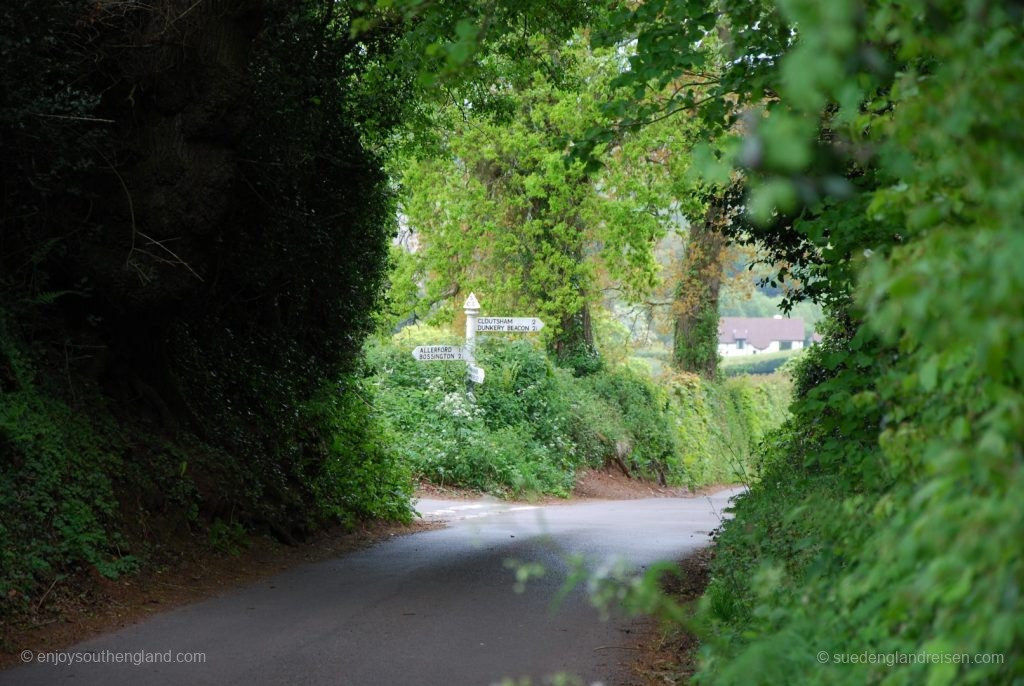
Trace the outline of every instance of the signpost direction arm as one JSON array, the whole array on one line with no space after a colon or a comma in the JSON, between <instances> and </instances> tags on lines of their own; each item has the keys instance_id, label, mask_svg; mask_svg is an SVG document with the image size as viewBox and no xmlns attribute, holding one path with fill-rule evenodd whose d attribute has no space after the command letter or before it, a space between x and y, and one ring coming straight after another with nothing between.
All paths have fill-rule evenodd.
<instances>
[{"instance_id":1,"label":"signpost direction arm","mask_svg":"<svg viewBox=\"0 0 1024 686\"><path fill-rule=\"evenodd\" d=\"M424 346L418 346L413 350L412 355L416 360L421 362L438 361L463 360L467 359L467 352L464 347L448 345L428 345Z\"/></svg>"},{"instance_id":2,"label":"signpost direction arm","mask_svg":"<svg viewBox=\"0 0 1024 686\"><path fill-rule=\"evenodd\" d=\"M464 304L464 309L466 317L466 334L464 346L442 345L433 345L417 346L412 352L413 358L420 362L459 360L465 361L467 373L467 393L472 396L473 385L483 383L485 375L484 370L476 365L475 355L476 335L478 328L478 318L480 310L480 305L475 295L471 292ZM531 318L527 321L532 330L537 330L544 325L537 318Z\"/></svg>"},{"instance_id":3,"label":"signpost direction arm","mask_svg":"<svg viewBox=\"0 0 1024 686\"><path fill-rule=\"evenodd\" d=\"M490 331L508 333L532 333L540 331L544 327L544 323L537 317L483 317L478 319L476 330L479 332L485 332Z\"/></svg>"}]
</instances>

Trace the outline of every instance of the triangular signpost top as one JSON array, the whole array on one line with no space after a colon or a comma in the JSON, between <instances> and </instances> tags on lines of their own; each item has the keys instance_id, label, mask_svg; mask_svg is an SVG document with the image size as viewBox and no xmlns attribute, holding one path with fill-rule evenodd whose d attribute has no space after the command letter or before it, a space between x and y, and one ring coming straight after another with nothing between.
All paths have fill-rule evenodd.
<instances>
[{"instance_id":1,"label":"triangular signpost top","mask_svg":"<svg viewBox=\"0 0 1024 686\"><path fill-rule=\"evenodd\" d=\"M478 327L480 304L474 293L470 293L463 306L466 317L466 334L464 346L443 345L419 346L413 350L413 357L419 362L461 360L465 362L467 367L467 393L472 396L472 384L481 384L485 377L484 369L477 366L475 358L476 336L478 330L509 333L528 333L540 331L544 324L538 317L496 317L484 318L483 328Z\"/></svg>"}]
</instances>

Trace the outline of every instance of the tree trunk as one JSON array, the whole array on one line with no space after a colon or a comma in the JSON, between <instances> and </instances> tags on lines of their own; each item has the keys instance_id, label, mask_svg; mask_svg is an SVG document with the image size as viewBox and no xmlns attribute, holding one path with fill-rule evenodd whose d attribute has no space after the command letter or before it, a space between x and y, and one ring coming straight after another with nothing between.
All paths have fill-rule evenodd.
<instances>
[{"instance_id":1,"label":"tree trunk","mask_svg":"<svg viewBox=\"0 0 1024 686\"><path fill-rule=\"evenodd\" d=\"M600 361L596 347L590 309L585 302L578 311L561 319L561 332L551 340L551 351L560 365L569 367L578 375L584 375L596 371L600 366Z\"/></svg>"},{"instance_id":2,"label":"tree trunk","mask_svg":"<svg viewBox=\"0 0 1024 686\"><path fill-rule=\"evenodd\" d=\"M727 220L724 208L724 198L717 194L711 201L703 222L691 227L688 245L682 267L682 277L676 290L674 308L675 319L674 330L673 362L678 369L699 374L707 378L713 378L717 375L718 357L717 347L718 333L718 306L726 244L726 240L721 230L723 221Z\"/></svg>"}]
</instances>

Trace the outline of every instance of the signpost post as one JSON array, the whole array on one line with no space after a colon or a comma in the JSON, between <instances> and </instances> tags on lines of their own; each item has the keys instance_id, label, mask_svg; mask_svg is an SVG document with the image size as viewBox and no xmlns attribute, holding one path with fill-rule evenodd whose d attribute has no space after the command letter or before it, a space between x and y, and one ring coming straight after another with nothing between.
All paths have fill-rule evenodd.
<instances>
[{"instance_id":1,"label":"signpost post","mask_svg":"<svg viewBox=\"0 0 1024 686\"><path fill-rule=\"evenodd\" d=\"M464 304L464 311L466 318L466 347L469 351L469 360L471 365L475 362L474 358L478 315L480 310L480 305L474 293L471 292Z\"/></svg>"},{"instance_id":2,"label":"signpost post","mask_svg":"<svg viewBox=\"0 0 1024 686\"><path fill-rule=\"evenodd\" d=\"M465 340L468 353L467 364L466 392L472 401L474 397L472 385L482 383L484 378L483 369L476 366L475 359L475 352L477 321L480 309L480 305L474 293L471 292L464 304L464 311L466 319L466 331Z\"/></svg>"},{"instance_id":3,"label":"signpost post","mask_svg":"<svg viewBox=\"0 0 1024 686\"><path fill-rule=\"evenodd\" d=\"M480 305L475 295L471 292L464 304L464 310L466 318L465 346L439 345L417 346L413 351L413 356L418 362L441 361L465 361L467 368L467 392L472 393L472 384L482 384L485 377L485 370L475 364L476 332L529 333L540 331L545 325L538 317L479 317Z\"/></svg>"}]
</instances>

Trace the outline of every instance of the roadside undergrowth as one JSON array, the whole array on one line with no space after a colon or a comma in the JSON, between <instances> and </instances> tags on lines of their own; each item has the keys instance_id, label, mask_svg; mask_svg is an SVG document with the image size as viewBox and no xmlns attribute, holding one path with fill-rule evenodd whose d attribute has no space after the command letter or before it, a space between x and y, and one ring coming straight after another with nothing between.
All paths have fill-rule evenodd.
<instances>
[{"instance_id":1,"label":"roadside undergrowth","mask_svg":"<svg viewBox=\"0 0 1024 686\"><path fill-rule=\"evenodd\" d=\"M407 328L394 338L373 340L368 346L369 387L376 412L394 435L394 445L418 476L438 485L467 487L509 497L532 493L568 496L578 469L610 466L632 476L666 485L696 488L719 483L746 483L752 478L751 447L763 434L783 421L789 397L789 379L781 376L730 379L712 383L690 374L673 375L656 384L645 369L625 364L608 364L598 371L581 377L552 363L543 350L528 341L494 337L480 341L477 362L486 369L486 381L467 394L463 362L420 364L410 354L415 345L459 342L446 330L420 326Z\"/></svg>"}]
</instances>

